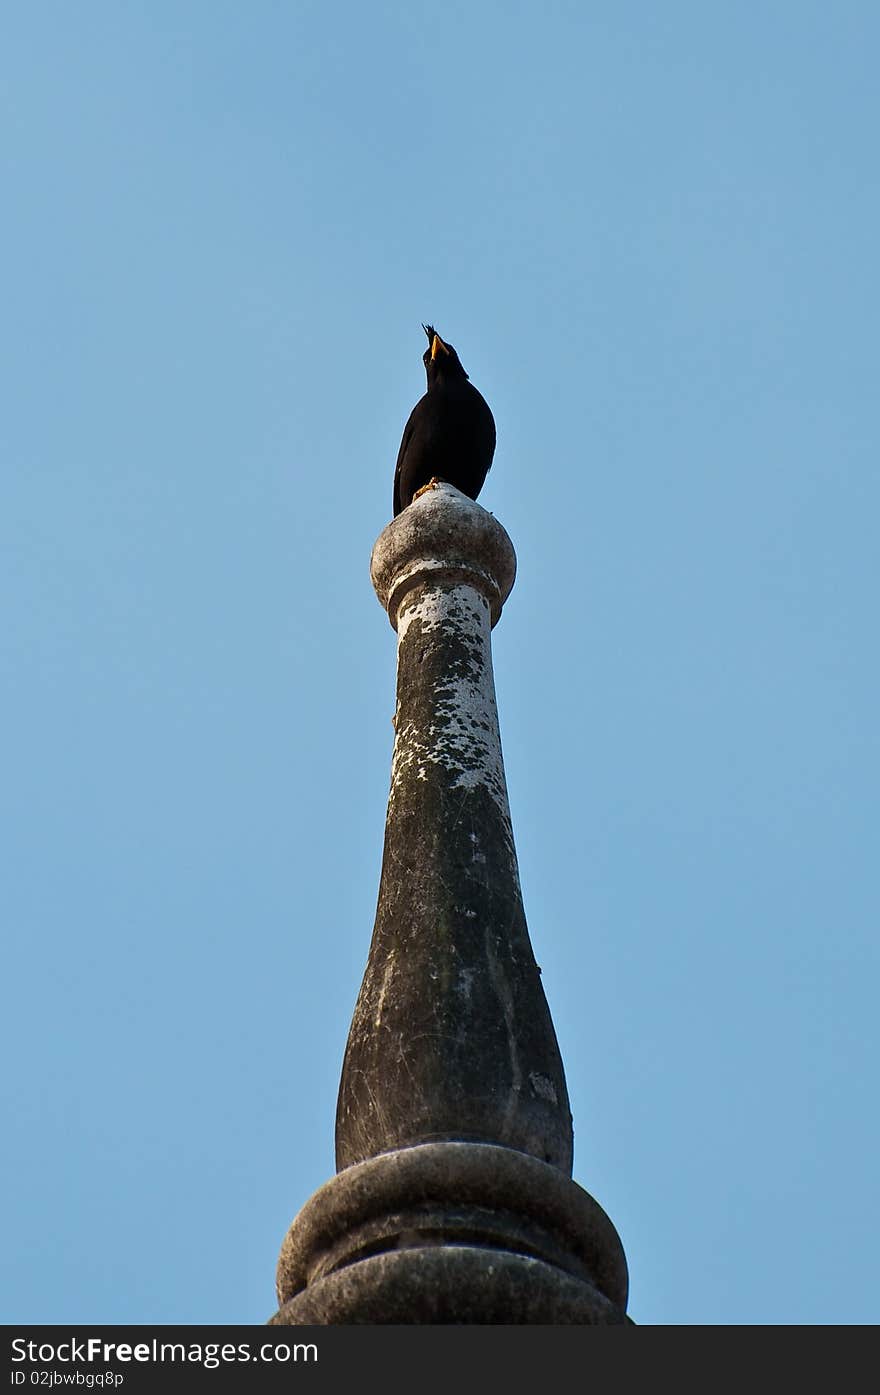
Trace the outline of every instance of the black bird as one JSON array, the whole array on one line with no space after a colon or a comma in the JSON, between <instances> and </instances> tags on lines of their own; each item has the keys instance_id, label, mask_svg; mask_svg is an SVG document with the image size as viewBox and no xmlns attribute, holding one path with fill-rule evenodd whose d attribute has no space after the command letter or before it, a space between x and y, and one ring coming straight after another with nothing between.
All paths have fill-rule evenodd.
<instances>
[{"instance_id":1,"label":"black bird","mask_svg":"<svg viewBox=\"0 0 880 1395\"><path fill-rule=\"evenodd\" d=\"M443 341L431 325L423 325L430 345L423 356L427 378L427 391L413 409L405 427L399 451L394 479L393 510L395 517L411 503L414 495L434 478L448 482L473 499L477 498L493 459L496 441L495 423L490 408L478 390L471 384L454 348Z\"/></svg>"}]
</instances>

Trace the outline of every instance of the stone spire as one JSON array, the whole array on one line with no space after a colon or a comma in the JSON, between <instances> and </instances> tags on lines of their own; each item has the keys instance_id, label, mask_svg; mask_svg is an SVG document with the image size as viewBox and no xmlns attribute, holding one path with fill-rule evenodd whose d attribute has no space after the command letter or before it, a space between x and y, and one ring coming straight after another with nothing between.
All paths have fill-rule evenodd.
<instances>
[{"instance_id":1,"label":"stone spire","mask_svg":"<svg viewBox=\"0 0 880 1395\"><path fill-rule=\"evenodd\" d=\"M410 504L382 533L372 553L372 581L399 639L395 741L378 907L369 958L346 1048L337 1110L337 1174L304 1206L281 1249L276 1323L618 1323L626 1320L627 1267L616 1231L597 1203L571 1181L572 1131L564 1071L525 923L500 743L491 656L491 630L513 585L516 559L509 537L493 516L451 486L439 483Z\"/></svg>"}]
</instances>

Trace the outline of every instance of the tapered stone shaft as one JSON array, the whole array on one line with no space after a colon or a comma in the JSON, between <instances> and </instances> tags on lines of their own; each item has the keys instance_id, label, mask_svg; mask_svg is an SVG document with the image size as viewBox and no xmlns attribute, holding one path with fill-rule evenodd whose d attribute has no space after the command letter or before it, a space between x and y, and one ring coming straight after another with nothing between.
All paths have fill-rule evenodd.
<instances>
[{"instance_id":1,"label":"tapered stone shaft","mask_svg":"<svg viewBox=\"0 0 880 1395\"><path fill-rule=\"evenodd\" d=\"M395 739L379 900L368 965L352 1022L341 1080L337 1121L337 1164L339 1168L399 1146L448 1139L490 1142L520 1150L571 1173L572 1126L561 1059L526 927L503 767L489 635L514 580L515 556L506 532L489 513L445 483L427 491L385 529L372 554L372 581L398 635Z\"/></svg>"}]
</instances>

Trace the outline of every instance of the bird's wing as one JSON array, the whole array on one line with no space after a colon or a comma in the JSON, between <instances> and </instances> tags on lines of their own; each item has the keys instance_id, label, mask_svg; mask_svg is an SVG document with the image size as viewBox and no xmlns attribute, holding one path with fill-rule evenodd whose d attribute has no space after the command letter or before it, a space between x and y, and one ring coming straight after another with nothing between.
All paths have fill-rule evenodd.
<instances>
[{"instance_id":1,"label":"bird's wing","mask_svg":"<svg viewBox=\"0 0 880 1395\"><path fill-rule=\"evenodd\" d=\"M413 434L415 411L410 416L405 426L398 454L394 478L393 495L393 517L401 511L400 485L402 466L408 446Z\"/></svg>"}]
</instances>

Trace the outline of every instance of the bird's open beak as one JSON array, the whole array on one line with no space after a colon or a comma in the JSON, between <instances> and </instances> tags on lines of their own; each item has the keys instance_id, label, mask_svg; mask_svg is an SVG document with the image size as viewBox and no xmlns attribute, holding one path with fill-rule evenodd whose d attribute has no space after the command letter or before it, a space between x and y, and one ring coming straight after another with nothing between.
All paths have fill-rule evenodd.
<instances>
[{"instance_id":1,"label":"bird's open beak","mask_svg":"<svg viewBox=\"0 0 880 1395\"><path fill-rule=\"evenodd\" d=\"M440 351L447 355L449 354L449 349L435 331L431 345L431 360L434 361Z\"/></svg>"}]
</instances>

